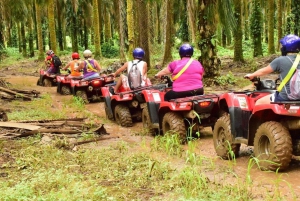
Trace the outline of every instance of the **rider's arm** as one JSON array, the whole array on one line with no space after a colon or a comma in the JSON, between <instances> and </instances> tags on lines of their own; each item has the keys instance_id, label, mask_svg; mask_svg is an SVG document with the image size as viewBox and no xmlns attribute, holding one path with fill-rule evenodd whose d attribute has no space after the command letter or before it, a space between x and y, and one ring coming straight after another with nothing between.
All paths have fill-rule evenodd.
<instances>
[{"instance_id":1,"label":"rider's arm","mask_svg":"<svg viewBox=\"0 0 300 201\"><path fill-rule=\"evenodd\" d=\"M85 62L83 61L81 62L80 63L80 64L78 68L78 71L84 68Z\"/></svg>"},{"instance_id":2,"label":"rider's arm","mask_svg":"<svg viewBox=\"0 0 300 201\"><path fill-rule=\"evenodd\" d=\"M114 73L113 74L115 78L118 74L126 69L127 69L128 65L128 62L125 63L125 64Z\"/></svg>"},{"instance_id":3,"label":"rider's arm","mask_svg":"<svg viewBox=\"0 0 300 201\"><path fill-rule=\"evenodd\" d=\"M100 71L101 69L101 67L99 63L95 60L94 59L94 63L97 70Z\"/></svg>"},{"instance_id":4,"label":"rider's arm","mask_svg":"<svg viewBox=\"0 0 300 201\"><path fill-rule=\"evenodd\" d=\"M272 73L274 71L269 64L268 66L260 69L251 74L248 74L244 77L248 77L250 80L254 78L254 77L258 77Z\"/></svg>"},{"instance_id":5,"label":"rider's arm","mask_svg":"<svg viewBox=\"0 0 300 201\"><path fill-rule=\"evenodd\" d=\"M171 73L168 67L165 68L156 74L155 76L160 78L161 76L171 74Z\"/></svg>"},{"instance_id":6,"label":"rider's arm","mask_svg":"<svg viewBox=\"0 0 300 201\"><path fill-rule=\"evenodd\" d=\"M148 63L144 62L143 67L143 78L146 79L147 75L147 64Z\"/></svg>"},{"instance_id":7,"label":"rider's arm","mask_svg":"<svg viewBox=\"0 0 300 201\"><path fill-rule=\"evenodd\" d=\"M70 61L66 66L62 68L62 70L66 70L70 65Z\"/></svg>"}]
</instances>

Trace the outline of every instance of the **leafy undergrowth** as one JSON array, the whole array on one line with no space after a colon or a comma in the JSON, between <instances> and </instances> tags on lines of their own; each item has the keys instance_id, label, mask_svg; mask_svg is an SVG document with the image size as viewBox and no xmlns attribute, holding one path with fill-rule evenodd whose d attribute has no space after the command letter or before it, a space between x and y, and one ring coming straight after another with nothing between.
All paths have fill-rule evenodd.
<instances>
[{"instance_id":1,"label":"leafy undergrowth","mask_svg":"<svg viewBox=\"0 0 300 201\"><path fill-rule=\"evenodd\" d=\"M88 147L82 147L76 151L58 148L57 143L62 139L56 139L50 144L42 144L40 136L20 140L0 142L1 157L6 161L0 161L1 168L0 173L0 197L6 200L88 200L254 200L257 195L251 183L244 181L236 176L232 167L216 167L211 159L195 155L192 151L195 147L191 143L189 151L181 150L180 154L170 154L163 146L168 139L156 138L152 143L151 148L147 148L143 143L135 147L123 141L100 149L92 149ZM265 200L274 200L274 193L260 195ZM215 176L211 177L206 176L208 172L213 172ZM137 148L142 151L132 151Z\"/></svg>"}]
</instances>

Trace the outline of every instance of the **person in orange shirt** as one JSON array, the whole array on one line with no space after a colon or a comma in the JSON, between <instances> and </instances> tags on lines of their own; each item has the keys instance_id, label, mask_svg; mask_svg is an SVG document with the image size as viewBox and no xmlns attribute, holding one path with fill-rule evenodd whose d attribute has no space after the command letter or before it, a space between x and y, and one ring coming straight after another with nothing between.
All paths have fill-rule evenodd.
<instances>
[{"instance_id":1,"label":"person in orange shirt","mask_svg":"<svg viewBox=\"0 0 300 201\"><path fill-rule=\"evenodd\" d=\"M79 78L77 77L82 77L82 73L78 67L79 67L80 63L81 63L79 54L77 52L73 52L75 53L72 53L72 58L73 60L69 62L66 66L61 69L65 70L68 69L70 67L71 71L71 75L70 73L69 77L74 77Z\"/></svg>"}]
</instances>

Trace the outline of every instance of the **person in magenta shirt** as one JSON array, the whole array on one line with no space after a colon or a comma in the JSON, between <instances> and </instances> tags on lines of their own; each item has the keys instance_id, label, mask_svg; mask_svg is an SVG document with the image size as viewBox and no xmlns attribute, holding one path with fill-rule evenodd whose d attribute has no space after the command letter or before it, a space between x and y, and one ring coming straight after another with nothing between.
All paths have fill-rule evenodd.
<instances>
[{"instance_id":1,"label":"person in magenta shirt","mask_svg":"<svg viewBox=\"0 0 300 201\"><path fill-rule=\"evenodd\" d=\"M203 95L204 92L202 79L205 72L202 64L198 61L191 58L194 52L193 47L189 44L183 44L179 49L179 54L181 58L180 60L176 60L171 62L168 66L156 74L155 76L160 78L164 75L172 74L173 84L172 89L165 94L164 99L166 102L172 99L185 97L190 96L199 95ZM182 72L181 70L187 65L186 69Z\"/></svg>"}]
</instances>

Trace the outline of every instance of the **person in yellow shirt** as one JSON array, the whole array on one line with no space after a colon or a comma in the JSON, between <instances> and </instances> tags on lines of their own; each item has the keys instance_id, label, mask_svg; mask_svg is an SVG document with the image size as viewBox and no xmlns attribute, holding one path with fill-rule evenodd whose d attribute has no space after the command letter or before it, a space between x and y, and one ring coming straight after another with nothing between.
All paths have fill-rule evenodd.
<instances>
[{"instance_id":1,"label":"person in yellow shirt","mask_svg":"<svg viewBox=\"0 0 300 201\"><path fill-rule=\"evenodd\" d=\"M69 77L75 77L77 78L82 77L82 73L78 67L79 67L80 63L81 63L79 54L77 52L73 52L75 53L72 53L72 58L73 60L69 62L66 66L62 68L64 70L68 69L70 67L71 71L71 75L70 73Z\"/></svg>"}]
</instances>

